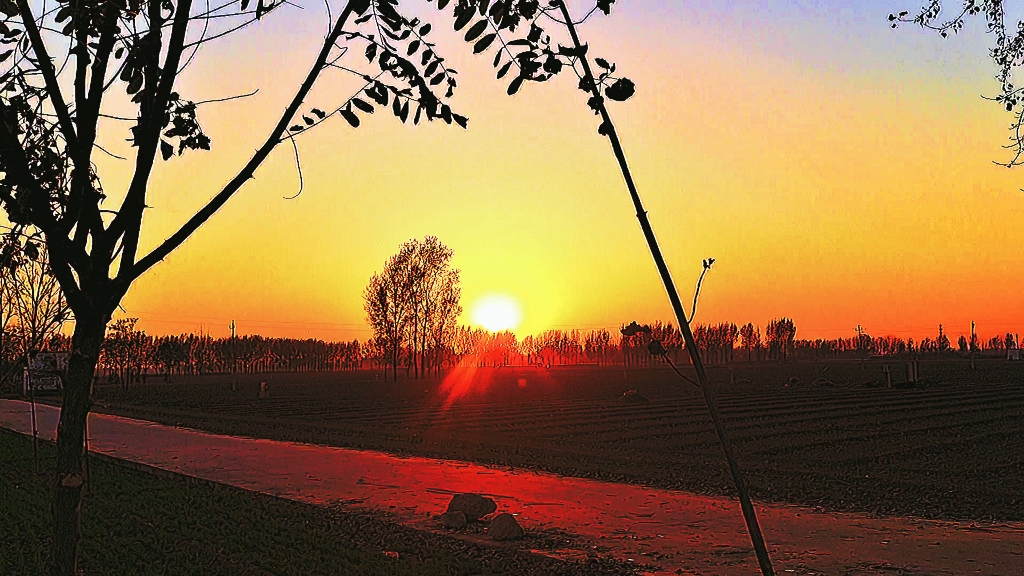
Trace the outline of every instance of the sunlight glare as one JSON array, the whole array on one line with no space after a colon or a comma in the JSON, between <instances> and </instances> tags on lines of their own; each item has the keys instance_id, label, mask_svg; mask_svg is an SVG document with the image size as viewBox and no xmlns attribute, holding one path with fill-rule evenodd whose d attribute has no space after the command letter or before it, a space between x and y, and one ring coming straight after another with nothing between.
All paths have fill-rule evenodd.
<instances>
[{"instance_id":1,"label":"sunlight glare","mask_svg":"<svg viewBox=\"0 0 1024 576\"><path fill-rule=\"evenodd\" d=\"M506 295L492 295L483 298L477 302L473 309L473 322L492 332L497 332L514 329L520 324L521 314L519 306L515 299Z\"/></svg>"}]
</instances>

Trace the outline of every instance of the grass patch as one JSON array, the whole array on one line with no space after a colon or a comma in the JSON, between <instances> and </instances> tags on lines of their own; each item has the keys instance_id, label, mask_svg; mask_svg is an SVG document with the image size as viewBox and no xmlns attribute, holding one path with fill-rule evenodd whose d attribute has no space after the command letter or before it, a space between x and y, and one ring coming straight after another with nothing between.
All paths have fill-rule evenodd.
<instances>
[{"instance_id":1,"label":"grass patch","mask_svg":"<svg viewBox=\"0 0 1024 576\"><path fill-rule=\"evenodd\" d=\"M511 548L493 548L399 526L379 517L302 504L229 487L217 487L180 478L163 478L92 460L90 489L84 497L80 565L86 574L246 575L408 575L567 574L624 574L625 567L606 560L593 560L588 564L562 562ZM45 574L51 539L50 515L54 451L49 443L40 443L41 473L34 473L31 442L28 438L0 432L0 556L0 575ZM385 551L398 552L397 559Z\"/></svg>"}]
</instances>

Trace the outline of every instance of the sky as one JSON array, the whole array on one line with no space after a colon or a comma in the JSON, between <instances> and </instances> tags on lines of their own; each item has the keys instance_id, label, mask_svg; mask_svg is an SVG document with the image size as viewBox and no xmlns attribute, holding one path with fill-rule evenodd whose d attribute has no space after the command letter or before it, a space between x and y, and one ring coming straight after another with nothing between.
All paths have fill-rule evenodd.
<instances>
[{"instance_id":1,"label":"sky","mask_svg":"<svg viewBox=\"0 0 1024 576\"><path fill-rule=\"evenodd\" d=\"M918 7L914 2L851 1L723 2L618 0L610 17L594 17L580 29L594 56L604 56L637 84L636 97L610 107L646 208L684 301L689 300L704 257L717 259L704 284L696 322L766 323L774 317L793 317L801 338L850 337L859 324L872 335L933 336L941 322L949 334L968 333L972 319L983 337L1024 329L1024 237L1024 170L1001 169L1010 116L981 97L997 90L987 50L992 39L977 20L948 40L911 26L889 29L888 12ZM522 335L553 328L612 329L630 321L671 320L672 314L607 140L596 133L598 122L570 77L525 86L514 98L505 95L505 82L495 80L490 55L477 56L451 29L451 17L422 2L404 2L435 27L434 40L461 80L452 107L470 118L469 130L438 124L405 127L389 113L366 116L356 130L337 117L297 139L304 187L300 196L293 149L281 145L247 185L181 248L135 283L116 316L140 317L139 327L152 334L200 331L225 336L233 319L240 334L364 340L370 336L362 307L362 288L404 241L433 234L454 250L453 265L460 269L466 324L477 301L503 295L520 303ZM204 47L178 85L183 97L201 101L260 90L254 97L200 106L200 120L214 148L161 163L154 174L142 238L143 249L155 246L220 189L262 142L313 60L326 28L324 4L302 1L272 13L258 25ZM326 74L306 103L333 110L355 87L342 73ZM130 175L129 162L96 158L110 200L119 199ZM125 127L112 121L101 127L100 145L126 153ZM360 45L344 61L363 66ZM579 15L587 4L577 0L569 5Z\"/></svg>"}]
</instances>

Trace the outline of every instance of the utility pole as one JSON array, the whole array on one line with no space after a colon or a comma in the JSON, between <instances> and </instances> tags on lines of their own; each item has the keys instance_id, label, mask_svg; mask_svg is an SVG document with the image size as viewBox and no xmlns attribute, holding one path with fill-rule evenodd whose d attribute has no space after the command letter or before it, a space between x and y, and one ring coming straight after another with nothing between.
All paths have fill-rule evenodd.
<instances>
[{"instance_id":1,"label":"utility pole","mask_svg":"<svg viewBox=\"0 0 1024 576\"><path fill-rule=\"evenodd\" d=\"M975 370L975 360L977 345L977 336L975 330L975 322L971 320L971 337L969 345L969 350L971 362L971 367L972 371Z\"/></svg>"},{"instance_id":2,"label":"utility pole","mask_svg":"<svg viewBox=\"0 0 1024 576\"><path fill-rule=\"evenodd\" d=\"M857 334L858 334L856 347L861 360L862 370L866 369L865 364L865 359L867 355L867 351L864 345L863 334L864 336L862 325L858 324L856 328Z\"/></svg>"},{"instance_id":3,"label":"utility pole","mask_svg":"<svg viewBox=\"0 0 1024 576\"><path fill-rule=\"evenodd\" d=\"M237 365L236 334L236 325L235 320L232 319L230 324L231 336L230 347L231 361L232 387L232 391L237 391L237 381L234 377Z\"/></svg>"}]
</instances>

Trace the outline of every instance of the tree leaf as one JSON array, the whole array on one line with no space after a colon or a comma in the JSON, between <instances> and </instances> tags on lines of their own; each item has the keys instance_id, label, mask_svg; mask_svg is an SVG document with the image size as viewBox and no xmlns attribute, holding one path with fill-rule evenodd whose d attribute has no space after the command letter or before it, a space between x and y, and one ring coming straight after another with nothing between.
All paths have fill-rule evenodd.
<instances>
[{"instance_id":1,"label":"tree leaf","mask_svg":"<svg viewBox=\"0 0 1024 576\"><path fill-rule=\"evenodd\" d=\"M543 69L547 72L551 74L558 74L561 70L563 65L560 59L553 55L554 54L549 54L543 65Z\"/></svg>"},{"instance_id":2,"label":"tree leaf","mask_svg":"<svg viewBox=\"0 0 1024 576\"><path fill-rule=\"evenodd\" d=\"M477 22L469 29L465 35L465 40L468 42L472 41L481 35L487 27L488 23L486 19Z\"/></svg>"},{"instance_id":3,"label":"tree leaf","mask_svg":"<svg viewBox=\"0 0 1024 576\"><path fill-rule=\"evenodd\" d=\"M439 84L443 81L445 77L444 73L438 73L437 75L432 78L429 82L431 86L435 86Z\"/></svg>"},{"instance_id":4,"label":"tree leaf","mask_svg":"<svg viewBox=\"0 0 1024 576\"><path fill-rule=\"evenodd\" d=\"M464 116L457 114L452 114L454 121L460 126L465 129L469 128L468 127L468 118Z\"/></svg>"},{"instance_id":5,"label":"tree leaf","mask_svg":"<svg viewBox=\"0 0 1024 576\"><path fill-rule=\"evenodd\" d=\"M499 70L497 74L497 78L500 79L504 77L508 72L513 63L511 60L504 65Z\"/></svg>"},{"instance_id":6,"label":"tree leaf","mask_svg":"<svg viewBox=\"0 0 1024 576\"><path fill-rule=\"evenodd\" d=\"M313 119L307 116L303 115L302 119L305 123L307 126L311 126L315 123Z\"/></svg>"},{"instance_id":7,"label":"tree leaf","mask_svg":"<svg viewBox=\"0 0 1024 576\"><path fill-rule=\"evenodd\" d=\"M160 144L161 154L164 161L168 160L172 156L174 152L174 147L169 143L163 140L161 140Z\"/></svg>"},{"instance_id":8,"label":"tree leaf","mask_svg":"<svg viewBox=\"0 0 1024 576\"><path fill-rule=\"evenodd\" d=\"M310 111L321 119L323 119L326 117L326 113L322 110L318 108L314 108Z\"/></svg>"},{"instance_id":9,"label":"tree leaf","mask_svg":"<svg viewBox=\"0 0 1024 576\"><path fill-rule=\"evenodd\" d=\"M420 28L419 32L420 36L425 36L429 33L431 29L431 24L427 23Z\"/></svg>"},{"instance_id":10,"label":"tree leaf","mask_svg":"<svg viewBox=\"0 0 1024 576\"><path fill-rule=\"evenodd\" d=\"M496 34L492 33L483 37L475 43L473 50L474 54L480 53L484 51L492 44L496 37Z\"/></svg>"},{"instance_id":11,"label":"tree leaf","mask_svg":"<svg viewBox=\"0 0 1024 576\"><path fill-rule=\"evenodd\" d=\"M372 62L375 59L377 51L377 43L372 43L367 46L365 53L366 59L367 57L368 62Z\"/></svg>"},{"instance_id":12,"label":"tree leaf","mask_svg":"<svg viewBox=\"0 0 1024 576\"><path fill-rule=\"evenodd\" d=\"M454 24L454 29L457 31L461 30L467 24L470 22L474 15L474 11L471 9L466 9L457 15Z\"/></svg>"},{"instance_id":13,"label":"tree leaf","mask_svg":"<svg viewBox=\"0 0 1024 576\"><path fill-rule=\"evenodd\" d=\"M407 55L412 56L419 48L420 44L420 40L413 40L409 45L407 51Z\"/></svg>"},{"instance_id":14,"label":"tree leaf","mask_svg":"<svg viewBox=\"0 0 1024 576\"><path fill-rule=\"evenodd\" d=\"M369 113L374 113L374 107L370 104L358 98L352 98L351 101L352 105L364 112Z\"/></svg>"},{"instance_id":15,"label":"tree leaf","mask_svg":"<svg viewBox=\"0 0 1024 576\"><path fill-rule=\"evenodd\" d=\"M517 93L521 87L524 80L524 76L517 76L510 84L507 89L507 94L511 96Z\"/></svg>"},{"instance_id":16,"label":"tree leaf","mask_svg":"<svg viewBox=\"0 0 1024 576\"><path fill-rule=\"evenodd\" d=\"M598 57L599 58L595 58L595 62L600 66L605 69L610 69L610 65L605 59Z\"/></svg>"},{"instance_id":17,"label":"tree leaf","mask_svg":"<svg viewBox=\"0 0 1024 576\"><path fill-rule=\"evenodd\" d=\"M605 95L610 99L616 101L625 101L634 95L635 91L635 86L633 82L627 78L621 78L605 89Z\"/></svg>"},{"instance_id":18,"label":"tree leaf","mask_svg":"<svg viewBox=\"0 0 1024 576\"><path fill-rule=\"evenodd\" d=\"M438 10L442 10L449 4L450 0L438 0Z\"/></svg>"},{"instance_id":19,"label":"tree leaf","mask_svg":"<svg viewBox=\"0 0 1024 576\"><path fill-rule=\"evenodd\" d=\"M353 128L357 128L360 124L360 121L357 115L350 110L346 108L339 111L342 116Z\"/></svg>"}]
</instances>

